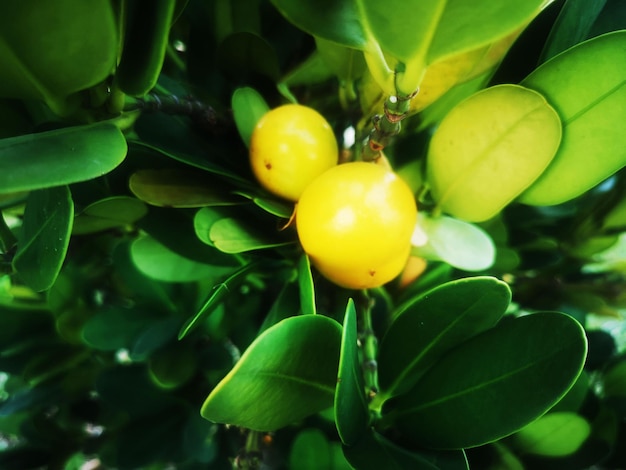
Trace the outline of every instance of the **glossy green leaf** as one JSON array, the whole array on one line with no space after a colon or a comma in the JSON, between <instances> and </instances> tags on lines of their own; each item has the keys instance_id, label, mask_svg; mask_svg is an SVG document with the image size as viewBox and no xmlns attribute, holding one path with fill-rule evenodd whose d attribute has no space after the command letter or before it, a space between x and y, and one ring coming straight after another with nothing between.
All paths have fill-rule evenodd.
<instances>
[{"instance_id":1,"label":"glossy green leaf","mask_svg":"<svg viewBox=\"0 0 626 470\"><path fill-rule=\"evenodd\" d=\"M300 306L302 314L317 314L316 308L315 288L312 276L311 267L309 258L306 254L302 254L298 263L298 277L297 275L300 295Z\"/></svg>"},{"instance_id":2,"label":"glossy green leaf","mask_svg":"<svg viewBox=\"0 0 626 470\"><path fill-rule=\"evenodd\" d=\"M95 0L87 4L79 0L59 0L54 2L41 2L35 8L22 2L4 2L0 8L0 96L24 99L43 99L52 109L61 114L66 114L63 104L64 99L71 94L95 85L106 79L116 65L118 46L118 29L115 9L109 0Z\"/></svg>"},{"instance_id":3,"label":"glossy green leaf","mask_svg":"<svg viewBox=\"0 0 626 470\"><path fill-rule=\"evenodd\" d=\"M176 0L135 0L131 2L123 2L121 16L124 22L124 41L119 61L116 68L115 83L125 94L136 96L142 96L148 93L156 84L164 61L169 39L169 30L174 17Z\"/></svg>"},{"instance_id":4,"label":"glossy green leaf","mask_svg":"<svg viewBox=\"0 0 626 470\"><path fill-rule=\"evenodd\" d=\"M202 406L201 413L208 420L220 423L226 423L261 431L273 431L332 406L335 389L341 339L341 326L330 318L319 315L304 315L285 319L268 329L254 340L228 375L215 387Z\"/></svg>"},{"instance_id":5,"label":"glossy green leaf","mask_svg":"<svg viewBox=\"0 0 626 470\"><path fill-rule=\"evenodd\" d=\"M319 51L319 43L320 39L316 37L316 43L318 47L307 59L283 76L277 86L280 93L288 100L293 103L297 103L298 100L291 90L291 88L301 86L310 86L319 84L333 77L333 73ZM343 46L332 44L339 48ZM355 50L346 48L351 51Z\"/></svg>"},{"instance_id":6,"label":"glossy green leaf","mask_svg":"<svg viewBox=\"0 0 626 470\"><path fill-rule=\"evenodd\" d=\"M199 325L201 321L205 319L231 292L231 289L240 284L251 271L258 267L254 263L250 263L239 268L224 281L214 286L211 292L199 311L186 322L181 329L178 336L179 340L184 338L191 331Z\"/></svg>"},{"instance_id":7,"label":"glossy green leaf","mask_svg":"<svg viewBox=\"0 0 626 470\"><path fill-rule=\"evenodd\" d=\"M263 233L259 232L258 228L235 218L227 217L218 220L211 225L209 232L209 237L213 245L221 251L225 253L239 253L261 249L287 245L294 242L287 240L281 240L278 236L278 232L275 240Z\"/></svg>"},{"instance_id":8,"label":"glossy green leaf","mask_svg":"<svg viewBox=\"0 0 626 470\"><path fill-rule=\"evenodd\" d=\"M13 261L13 266L20 277L28 286L37 291L43 291L50 288L55 281L61 269L69 244L74 214L74 207L70 192L67 186L60 186L55 188L45 189L31 192L27 200L22 229L18 242L18 248Z\"/></svg>"},{"instance_id":9,"label":"glossy green leaf","mask_svg":"<svg viewBox=\"0 0 626 470\"><path fill-rule=\"evenodd\" d=\"M129 188L137 198L152 205L163 207L177 207L188 208L219 205L231 205L239 202L237 198L230 194L227 188L207 175L195 171L168 169L144 169L133 173L129 180Z\"/></svg>"},{"instance_id":10,"label":"glossy green leaf","mask_svg":"<svg viewBox=\"0 0 626 470\"><path fill-rule=\"evenodd\" d=\"M243 87L235 90L232 96L231 103L234 118L237 129L244 143L248 146L253 131L257 123L262 116L269 111L270 108L262 96L255 90L249 87Z\"/></svg>"},{"instance_id":11,"label":"glossy green leaf","mask_svg":"<svg viewBox=\"0 0 626 470\"><path fill-rule=\"evenodd\" d=\"M127 147L125 139L121 131L110 123L101 123L93 125L72 127L0 140L0 192L5 193L51 187L93 179L109 172L122 162L126 155Z\"/></svg>"},{"instance_id":12,"label":"glossy green leaf","mask_svg":"<svg viewBox=\"0 0 626 470\"><path fill-rule=\"evenodd\" d=\"M491 442L516 432L542 415L563 397L575 382L583 367L587 348L584 331L579 323L567 315L553 312L543 312L503 321L498 325L458 345L433 365L413 388L406 393L389 401L384 411L391 414L387 416L410 440L432 448L454 449L472 447Z\"/></svg>"},{"instance_id":13,"label":"glossy green leaf","mask_svg":"<svg viewBox=\"0 0 626 470\"><path fill-rule=\"evenodd\" d=\"M516 85L499 85L479 92L457 105L441 122L431 141L428 153L428 180L435 200L440 209L458 218L473 222L485 221L494 216L534 182L547 167L557 151L561 138L561 123L558 115L539 93Z\"/></svg>"},{"instance_id":14,"label":"glossy green leaf","mask_svg":"<svg viewBox=\"0 0 626 470\"><path fill-rule=\"evenodd\" d=\"M375 431L371 429L364 437L351 446L343 446L344 454L353 467L360 470L376 470L380 469L399 470L411 469L416 470L468 470L467 460L463 451L441 452L436 452L425 450L413 451L394 443Z\"/></svg>"},{"instance_id":15,"label":"glossy green leaf","mask_svg":"<svg viewBox=\"0 0 626 470\"><path fill-rule=\"evenodd\" d=\"M369 37L363 22L363 17L359 8L358 2L350 0L338 2L334 0L328 0L314 1L310 0L295 2L291 0L272 0L272 4L279 10L282 15L299 28L314 36L318 36L333 42L356 49L366 49Z\"/></svg>"},{"instance_id":16,"label":"glossy green leaf","mask_svg":"<svg viewBox=\"0 0 626 470\"><path fill-rule=\"evenodd\" d=\"M555 412L546 414L523 428L512 437L513 446L521 454L530 454L551 457L561 457L574 454L591 434L591 425L586 419L576 413L566 412Z\"/></svg>"},{"instance_id":17,"label":"glossy green leaf","mask_svg":"<svg viewBox=\"0 0 626 470\"><path fill-rule=\"evenodd\" d=\"M626 105L626 63L623 59L626 49L626 31L618 31L589 40L574 47L546 62L523 80L522 84L543 94L558 113L563 123L563 139L556 155L546 170L518 199L522 202L535 205L555 205L577 197L626 165L626 135L623 131L624 109Z\"/></svg>"},{"instance_id":18,"label":"glossy green leaf","mask_svg":"<svg viewBox=\"0 0 626 470\"><path fill-rule=\"evenodd\" d=\"M379 348L379 380L383 396L389 397L406 391L415 385L421 376L449 350L472 337L494 326L505 312L511 299L511 291L507 284L492 277L471 277L442 284L412 299L401 306L394 320L383 337Z\"/></svg>"},{"instance_id":19,"label":"glossy green leaf","mask_svg":"<svg viewBox=\"0 0 626 470\"><path fill-rule=\"evenodd\" d=\"M564 4L551 30L542 52L540 62L542 63L549 59L566 50L587 39L595 21L606 5L607 0L567 0Z\"/></svg>"},{"instance_id":20,"label":"glossy green leaf","mask_svg":"<svg viewBox=\"0 0 626 470\"><path fill-rule=\"evenodd\" d=\"M353 300L349 299L344 319L337 385L335 392L334 415L339 436L345 445L353 445L365 432L369 423L369 409L365 394L365 386L358 349L357 320L355 306Z\"/></svg>"},{"instance_id":21,"label":"glossy green leaf","mask_svg":"<svg viewBox=\"0 0 626 470\"><path fill-rule=\"evenodd\" d=\"M274 198L270 196L260 195L255 192L251 192L238 190L234 192L236 194L252 201L255 205L268 213L281 218L290 219L294 211L294 205L285 201Z\"/></svg>"},{"instance_id":22,"label":"glossy green leaf","mask_svg":"<svg viewBox=\"0 0 626 470\"><path fill-rule=\"evenodd\" d=\"M146 215L148 211L146 206L143 202L131 197L123 196L115 196L97 201L91 204L81 211L74 219L72 231L72 235L79 235L97 232L114 228L120 228L128 226L134 223Z\"/></svg>"},{"instance_id":23,"label":"glossy green leaf","mask_svg":"<svg viewBox=\"0 0 626 470\"><path fill-rule=\"evenodd\" d=\"M150 236L143 236L133 241L131 247L131 257L136 267L145 275L156 280L168 282L190 282L202 280L216 280L232 272L232 267L215 266L195 261L179 255L166 247Z\"/></svg>"},{"instance_id":24,"label":"glossy green leaf","mask_svg":"<svg viewBox=\"0 0 626 470\"><path fill-rule=\"evenodd\" d=\"M424 212L420 212L416 229L426 237L414 236L412 254L431 260L438 260L443 261L456 268L467 271L482 271L491 267L495 261L496 249L493 241L489 235L479 227L461 220L445 216L433 217Z\"/></svg>"}]
</instances>

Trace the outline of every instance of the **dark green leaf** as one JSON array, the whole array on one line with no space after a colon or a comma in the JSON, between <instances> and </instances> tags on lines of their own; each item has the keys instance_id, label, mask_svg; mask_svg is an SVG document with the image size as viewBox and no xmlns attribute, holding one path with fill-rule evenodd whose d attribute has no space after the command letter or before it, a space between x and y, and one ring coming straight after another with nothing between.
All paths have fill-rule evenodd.
<instances>
[{"instance_id":1,"label":"dark green leaf","mask_svg":"<svg viewBox=\"0 0 626 470\"><path fill-rule=\"evenodd\" d=\"M605 6L607 0L567 0L563 6L546 42L542 51L540 62L542 63L564 51L587 39L595 21Z\"/></svg>"},{"instance_id":2,"label":"dark green leaf","mask_svg":"<svg viewBox=\"0 0 626 470\"><path fill-rule=\"evenodd\" d=\"M243 266L237 270L224 281L214 286L209 296L199 311L184 324L179 333L178 340L182 339L214 310L234 288L241 283L250 272L258 266L253 263L250 263Z\"/></svg>"},{"instance_id":3,"label":"dark green leaf","mask_svg":"<svg viewBox=\"0 0 626 470\"><path fill-rule=\"evenodd\" d=\"M208 175L194 171L170 169L144 169L132 174L129 181L129 187L136 197L152 205L163 207L179 207L188 208L221 205L231 205L240 203L239 199L233 196L227 188Z\"/></svg>"},{"instance_id":4,"label":"dark green leaf","mask_svg":"<svg viewBox=\"0 0 626 470\"><path fill-rule=\"evenodd\" d=\"M411 451L392 442L376 432L372 430L352 446L343 446L344 454L353 467L359 470L377 470L381 469L396 470L468 470L467 460L463 451L453 452Z\"/></svg>"},{"instance_id":5,"label":"dark green leaf","mask_svg":"<svg viewBox=\"0 0 626 470\"><path fill-rule=\"evenodd\" d=\"M220 423L226 423L261 431L273 431L332 406L335 389L341 340L341 327L335 320L319 315L304 315L285 319L265 331L250 345L236 365L208 396L202 407L201 413L208 420Z\"/></svg>"},{"instance_id":6,"label":"dark green leaf","mask_svg":"<svg viewBox=\"0 0 626 470\"><path fill-rule=\"evenodd\" d=\"M300 312L300 290L298 284L292 280L289 280L283 287L271 307L259 330L259 334L261 333L273 325L284 319L297 314Z\"/></svg>"},{"instance_id":7,"label":"dark green leaf","mask_svg":"<svg viewBox=\"0 0 626 470\"><path fill-rule=\"evenodd\" d=\"M289 468L296 469L306 470L331 469L330 443L324 434L318 429L305 429L298 433L293 442L289 457Z\"/></svg>"},{"instance_id":8,"label":"dark green leaf","mask_svg":"<svg viewBox=\"0 0 626 470\"><path fill-rule=\"evenodd\" d=\"M134 223L147 214L147 208L144 203L134 198L125 196L115 196L94 202L81 211L75 218L73 223L72 234L77 235L87 234L114 228L125 227Z\"/></svg>"},{"instance_id":9,"label":"dark green leaf","mask_svg":"<svg viewBox=\"0 0 626 470\"><path fill-rule=\"evenodd\" d=\"M335 421L339 435L343 443L347 445L353 445L365 432L369 423L369 410L365 395L365 385L359 357L357 331L357 322L355 306L353 300L349 299L345 314L343 329L337 386L335 392L335 400L334 409Z\"/></svg>"},{"instance_id":10,"label":"dark green leaf","mask_svg":"<svg viewBox=\"0 0 626 470\"><path fill-rule=\"evenodd\" d=\"M4 193L45 188L89 180L107 173L120 164L126 155L127 147L125 138L118 128L107 122L93 125L72 127L0 140L0 192Z\"/></svg>"},{"instance_id":11,"label":"dark green leaf","mask_svg":"<svg viewBox=\"0 0 626 470\"><path fill-rule=\"evenodd\" d=\"M497 326L466 341L450 351L428 370L410 391L387 402L388 420L394 422L407 438L429 448L457 449L481 445L512 434L542 415L563 397L575 382L582 369L586 354L586 340L582 326L568 315L552 312L534 314L504 321Z\"/></svg>"},{"instance_id":12,"label":"dark green leaf","mask_svg":"<svg viewBox=\"0 0 626 470\"><path fill-rule=\"evenodd\" d=\"M511 299L511 291L507 284L492 277L473 277L445 283L403 304L381 342L379 352L379 379L383 398L403 393L414 385L424 373L450 349L468 339L494 326L505 312Z\"/></svg>"},{"instance_id":13,"label":"dark green leaf","mask_svg":"<svg viewBox=\"0 0 626 470\"><path fill-rule=\"evenodd\" d=\"M136 309L131 309L120 307L110 307L91 316L85 323L82 332L82 338L84 342L92 348L97 350L114 351L123 348L131 349L135 340L139 335L143 331L150 327L156 319L151 312Z\"/></svg>"},{"instance_id":14,"label":"dark green leaf","mask_svg":"<svg viewBox=\"0 0 626 470\"><path fill-rule=\"evenodd\" d=\"M27 99L43 99L58 114L68 114L63 102L68 95L95 85L106 79L115 66L117 57L118 31L115 9L109 0L95 0L87 4L79 0L58 0L54 2L43 2L35 8L22 2L5 2L0 8L0 96Z\"/></svg>"},{"instance_id":15,"label":"dark green leaf","mask_svg":"<svg viewBox=\"0 0 626 470\"><path fill-rule=\"evenodd\" d=\"M315 288L312 276L310 261L307 255L303 253L298 263L298 282L300 294L300 306L302 314L316 314Z\"/></svg>"},{"instance_id":16,"label":"dark green leaf","mask_svg":"<svg viewBox=\"0 0 626 470\"><path fill-rule=\"evenodd\" d=\"M22 230L18 243L18 250L13 261L14 268L23 280L33 289L37 291L42 291L50 288L58 276L68 248L74 214L74 207L70 192L66 185L59 187L34 191L28 196Z\"/></svg>"}]
</instances>

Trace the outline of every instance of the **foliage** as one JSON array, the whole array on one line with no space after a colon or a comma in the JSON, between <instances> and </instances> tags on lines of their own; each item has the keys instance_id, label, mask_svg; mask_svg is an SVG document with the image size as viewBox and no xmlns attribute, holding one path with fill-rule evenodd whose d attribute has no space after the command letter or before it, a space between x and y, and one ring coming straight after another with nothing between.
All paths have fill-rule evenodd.
<instances>
[{"instance_id":1,"label":"foliage","mask_svg":"<svg viewBox=\"0 0 626 470\"><path fill-rule=\"evenodd\" d=\"M86 464L119 469L283 468L372 469L572 469L625 467L626 403L625 232L626 9L622 0L443 1L303 0L187 0L119 1L41 0L34 9L27 1L0 5L0 465L2 469L77 469ZM406 270L390 283L364 291L339 287L325 278L301 248L294 219L296 204L260 187L250 167L248 146L256 124L271 109L290 102L317 110L332 127L341 162L371 160L400 176L413 191L419 209ZM369 235L363 256L376 249L377 237Z\"/></svg>"}]
</instances>

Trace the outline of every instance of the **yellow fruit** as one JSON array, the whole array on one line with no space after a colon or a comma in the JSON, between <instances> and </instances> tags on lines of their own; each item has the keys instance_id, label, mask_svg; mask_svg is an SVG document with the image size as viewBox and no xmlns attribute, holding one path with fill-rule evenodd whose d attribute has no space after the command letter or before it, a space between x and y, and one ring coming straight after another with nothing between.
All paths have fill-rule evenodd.
<instances>
[{"instance_id":1,"label":"yellow fruit","mask_svg":"<svg viewBox=\"0 0 626 470\"><path fill-rule=\"evenodd\" d=\"M376 164L361 162L354 162L336 166L315 179L306 189L300 198L296 211L296 224L300 242L314 265L326 278L343 287L357 289L377 287L390 281L402 271L409 256L411 236L416 222L417 210L414 197L407 184L393 172Z\"/></svg>"},{"instance_id":2,"label":"yellow fruit","mask_svg":"<svg viewBox=\"0 0 626 470\"><path fill-rule=\"evenodd\" d=\"M338 163L338 145L332 129L324 117L312 108L295 104L289 104L272 109L259 120L251 136L250 149L250 161L253 172L260 184L270 192L288 200L297 201L304 190L313 179Z\"/></svg>"}]
</instances>

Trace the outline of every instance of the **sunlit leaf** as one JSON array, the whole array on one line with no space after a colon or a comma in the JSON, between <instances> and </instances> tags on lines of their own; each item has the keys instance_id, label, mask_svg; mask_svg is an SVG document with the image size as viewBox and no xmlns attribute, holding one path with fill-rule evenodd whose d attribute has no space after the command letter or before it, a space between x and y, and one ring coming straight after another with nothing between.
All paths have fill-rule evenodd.
<instances>
[{"instance_id":1,"label":"sunlit leaf","mask_svg":"<svg viewBox=\"0 0 626 470\"><path fill-rule=\"evenodd\" d=\"M590 423L584 418L576 413L566 412L556 412L547 414L526 426L512 437L513 446L518 452L551 457L560 457L570 455L577 451L591 433Z\"/></svg>"},{"instance_id":2,"label":"sunlit leaf","mask_svg":"<svg viewBox=\"0 0 626 470\"><path fill-rule=\"evenodd\" d=\"M518 198L522 202L535 205L555 205L577 197L626 165L626 135L623 131L624 111L626 104L626 62L623 57L626 46L626 31L618 31L589 40L574 47L546 62L523 80L522 84L543 94L559 115L563 123L563 140L553 160L542 175Z\"/></svg>"},{"instance_id":3,"label":"sunlit leaf","mask_svg":"<svg viewBox=\"0 0 626 470\"><path fill-rule=\"evenodd\" d=\"M413 244L412 254L432 260L441 260L456 268L468 271L482 271L492 266L495 260L496 251L494 243L487 233L476 225L446 216L432 217L422 211L418 216L417 230L421 230L426 236L425 244L420 240Z\"/></svg>"},{"instance_id":4,"label":"sunlit leaf","mask_svg":"<svg viewBox=\"0 0 626 470\"><path fill-rule=\"evenodd\" d=\"M293 243L292 241L281 239L277 236L276 239L272 239L263 233L260 233L258 229L249 224L234 218L227 217L218 220L211 225L209 233L209 237L213 245L221 251L228 253L240 253L254 250L281 246Z\"/></svg>"},{"instance_id":5,"label":"sunlit leaf","mask_svg":"<svg viewBox=\"0 0 626 470\"><path fill-rule=\"evenodd\" d=\"M433 195L439 208L458 218L474 222L484 221L494 216L534 182L546 168L556 153L561 139L561 123L558 115L539 93L516 85L499 85L479 92L457 105L441 122L431 141L428 154L428 179Z\"/></svg>"},{"instance_id":6,"label":"sunlit leaf","mask_svg":"<svg viewBox=\"0 0 626 470\"><path fill-rule=\"evenodd\" d=\"M332 406L335 389L341 339L341 326L335 321L322 315L304 315L285 319L266 330L250 345L236 365L220 383L215 387L202 406L201 413L208 420L220 423L226 423L261 431L273 431Z\"/></svg>"},{"instance_id":7,"label":"sunlit leaf","mask_svg":"<svg viewBox=\"0 0 626 470\"><path fill-rule=\"evenodd\" d=\"M235 89L231 99L231 104L233 111L233 115L237 129L244 143L248 146L254 128L259 120L270 108L261 95L255 90L249 87Z\"/></svg>"},{"instance_id":8,"label":"sunlit leaf","mask_svg":"<svg viewBox=\"0 0 626 470\"><path fill-rule=\"evenodd\" d=\"M412 441L431 448L456 449L476 446L491 442L516 432L542 415L564 396L574 383L582 369L587 351L584 331L579 323L566 314L544 312L507 320L457 346L438 361L425 373L412 390L387 402L384 412L390 413L387 417Z\"/></svg>"}]
</instances>

